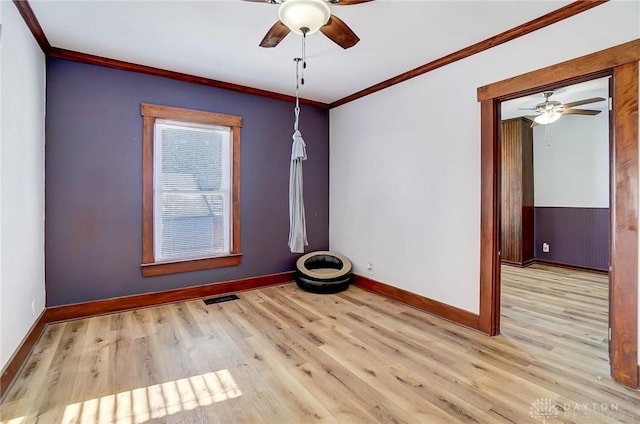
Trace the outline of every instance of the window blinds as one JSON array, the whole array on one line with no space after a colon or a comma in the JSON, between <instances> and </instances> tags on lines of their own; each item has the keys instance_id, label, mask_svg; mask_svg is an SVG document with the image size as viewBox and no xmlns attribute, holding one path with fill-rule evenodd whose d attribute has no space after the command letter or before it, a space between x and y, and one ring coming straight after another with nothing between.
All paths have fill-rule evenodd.
<instances>
[{"instance_id":1,"label":"window blinds","mask_svg":"<svg viewBox=\"0 0 640 424\"><path fill-rule=\"evenodd\" d=\"M230 252L231 226L230 220L231 174L231 156L230 152L231 134L230 128L162 120L156 120L154 131L154 245L156 262L216 256Z\"/></svg>"}]
</instances>

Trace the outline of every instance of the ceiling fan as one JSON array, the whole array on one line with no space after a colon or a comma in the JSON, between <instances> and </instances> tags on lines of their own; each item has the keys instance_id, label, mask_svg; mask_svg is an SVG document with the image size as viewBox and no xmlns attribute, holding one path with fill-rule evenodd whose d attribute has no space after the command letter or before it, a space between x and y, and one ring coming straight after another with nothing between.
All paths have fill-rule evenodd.
<instances>
[{"instance_id":1,"label":"ceiling fan","mask_svg":"<svg viewBox=\"0 0 640 424\"><path fill-rule=\"evenodd\" d=\"M552 91L546 91L541 94L545 97L545 100L531 108L521 108L521 110L533 110L538 114L533 118L533 122L532 126L539 125L546 125L554 122L560 118L563 114L588 115L596 115L600 113L600 110L588 109L577 109L574 107L606 100L601 97L590 98L562 104L562 102L550 100L550 97L555 93Z\"/></svg>"},{"instance_id":2,"label":"ceiling fan","mask_svg":"<svg viewBox=\"0 0 640 424\"><path fill-rule=\"evenodd\" d=\"M259 45L266 48L276 47L291 31L303 35L309 35L319 30L326 36L344 49L352 47L360 41L359 37L341 20L332 14L329 9L329 5L344 6L368 2L373 0L244 0L254 2L263 2L280 5L278 12L279 19L268 31Z\"/></svg>"}]
</instances>

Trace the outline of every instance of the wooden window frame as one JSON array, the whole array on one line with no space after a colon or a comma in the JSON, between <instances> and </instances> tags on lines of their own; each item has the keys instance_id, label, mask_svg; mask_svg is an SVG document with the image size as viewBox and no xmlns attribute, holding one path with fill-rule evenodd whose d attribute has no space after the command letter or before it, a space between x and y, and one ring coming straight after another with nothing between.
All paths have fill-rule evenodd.
<instances>
[{"instance_id":1,"label":"wooden window frame","mask_svg":"<svg viewBox=\"0 0 640 424\"><path fill-rule=\"evenodd\" d=\"M238 116L152 104L141 103L141 114L143 118L143 192L142 230L143 252L142 274L145 277L233 266L241 264L240 237L240 132L242 125L242 117ZM154 191L153 187L154 171L154 129L156 119L165 119L169 120L210 125L225 126L231 128L232 150L232 173L230 253L213 257L172 261L155 262L154 253Z\"/></svg>"},{"instance_id":2,"label":"wooden window frame","mask_svg":"<svg viewBox=\"0 0 640 424\"><path fill-rule=\"evenodd\" d=\"M499 334L500 304L500 259L498 255L500 219L500 155L499 140L500 102L535 92L539 92L608 75L613 77L613 99L611 160L610 241L610 305L609 310L611 375L615 381L632 388L638 388L640 384L640 367L638 363L638 119L638 62L640 58L640 38L611 48L478 88L477 94L481 107L481 204L480 297L479 329L490 335Z\"/></svg>"}]
</instances>

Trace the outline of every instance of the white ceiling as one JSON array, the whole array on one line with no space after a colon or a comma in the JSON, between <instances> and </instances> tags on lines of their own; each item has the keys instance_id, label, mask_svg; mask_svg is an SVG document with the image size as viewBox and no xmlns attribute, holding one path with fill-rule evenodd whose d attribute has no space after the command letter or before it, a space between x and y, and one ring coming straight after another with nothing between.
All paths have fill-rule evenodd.
<instances>
[{"instance_id":1,"label":"white ceiling","mask_svg":"<svg viewBox=\"0 0 640 424\"><path fill-rule=\"evenodd\" d=\"M295 65L292 59L301 55L301 38L291 33L275 48L267 49L257 46L265 33L277 19L278 6L237 0L181 1L94 1L29 0L34 12L52 46L291 95L295 93ZM308 65L301 97L326 103L330 103L414 68L527 22L567 4L572 1L436 1L376 0L365 4L331 7L332 12L350 26L362 40L354 47L345 51L319 32L307 38Z\"/></svg>"}]
</instances>

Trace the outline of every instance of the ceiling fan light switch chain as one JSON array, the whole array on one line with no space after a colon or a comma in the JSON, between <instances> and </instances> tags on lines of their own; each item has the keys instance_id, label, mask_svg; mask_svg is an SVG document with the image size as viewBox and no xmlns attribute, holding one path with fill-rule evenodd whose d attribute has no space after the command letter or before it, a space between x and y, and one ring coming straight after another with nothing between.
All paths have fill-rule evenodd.
<instances>
[{"instance_id":1,"label":"ceiling fan light switch chain","mask_svg":"<svg viewBox=\"0 0 640 424\"><path fill-rule=\"evenodd\" d=\"M306 62L306 35L308 32L308 28L303 28L302 31L302 65L301 78L301 82L300 80L301 85L304 85L304 69L305 71L307 65Z\"/></svg>"}]
</instances>

